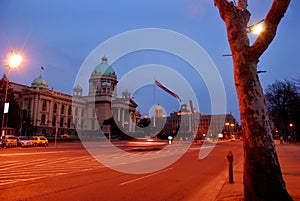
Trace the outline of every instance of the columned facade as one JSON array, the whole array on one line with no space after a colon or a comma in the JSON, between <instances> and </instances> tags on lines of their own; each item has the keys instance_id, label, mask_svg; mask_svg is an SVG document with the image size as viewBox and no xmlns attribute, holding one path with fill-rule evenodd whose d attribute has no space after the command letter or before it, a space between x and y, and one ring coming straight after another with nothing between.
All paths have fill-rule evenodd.
<instances>
[{"instance_id":1,"label":"columned facade","mask_svg":"<svg viewBox=\"0 0 300 201\"><path fill-rule=\"evenodd\" d=\"M23 85L11 82L9 88L12 88L21 110L20 125L18 129L20 135L30 135L41 134L49 136L59 135L65 133L72 135L76 134L76 128L88 132L97 130L102 127L103 123L107 120L113 118L116 123L120 124L124 132L134 132L137 120L136 109L137 105L130 97L130 92L124 93L119 99L116 94L116 90L118 81L114 70L107 62L107 58L103 57L100 64L95 67L89 79L89 90L86 96L83 95L83 89L78 85L74 86L72 96L67 94L61 93L48 88L48 84L41 74L31 82L31 86ZM0 81L5 82L5 76Z\"/></svg>"}]
</instances>

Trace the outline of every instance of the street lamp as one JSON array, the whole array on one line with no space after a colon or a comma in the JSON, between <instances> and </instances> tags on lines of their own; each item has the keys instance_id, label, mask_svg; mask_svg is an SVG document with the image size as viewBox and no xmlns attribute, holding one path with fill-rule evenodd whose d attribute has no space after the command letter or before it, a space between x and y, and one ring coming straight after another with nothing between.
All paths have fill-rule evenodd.
<instances>
[{"instance_id":1,"label":"street lamp","mask_svg":"<svg viewBox=\"0 0 300 201\"><path fill-rule=\"evenodd\" d=\"M229 122L225 122L226 133L225 136L227 136L226 138L230 137L227 135L229 135L229 127L230 123Z\"/></svg>"},{"instance_id":2,"label":"street lamp","mask_svg":"<svg viewBox=\"0 0 300 201\"><path fill-rule=\"evenodd\" d=\"M23 57L18 53L13 52L15 51L11 51L9 56L8 59L8 64L6 65L8 69L8 76L6 82L5 94L4 99L4 109L2 117L2 122L1 126L2 132L2 136L6 135L5 134L4 128L4 124L5 114L8 113L9 103L6 103L7 99L8 91L8 86L10 78L10 72L11 68L15 68L19 66L23 60Z\"/></svg>"},{"instance_id":3,"label":"street lamp","mask_svg":"<svg viewBox=\"0 0 300 201\"><path fill-rule=\"evenodd\" d=\"M263 19L258 22L254 24L247 27L246 26L246 30L248 33L252 33L258 35L262 32L263 32L265 28L264 25L264 19Z\"/></svg>"}]
</instances>

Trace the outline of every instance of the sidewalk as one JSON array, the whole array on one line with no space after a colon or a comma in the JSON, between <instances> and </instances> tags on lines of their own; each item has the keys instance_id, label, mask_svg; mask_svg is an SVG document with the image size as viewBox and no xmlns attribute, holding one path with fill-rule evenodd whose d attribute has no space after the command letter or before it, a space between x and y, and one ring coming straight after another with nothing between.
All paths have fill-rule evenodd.
<instances>
[{"instance_id":1,"label":"sidewalk","mask_svg":"<svg viewBox=\"0 0 300 201\"><path fill-rule=\"evenodd\" d=\"M300 143L292 144L281 144L277 141L275 141L276 148L283 176L289 193L295 201L300 201ZM230 184L227 177L225 181L215 200L218 201L243 201L243 160L234 167L234 183Z\"/></svg>"}]
</instances>

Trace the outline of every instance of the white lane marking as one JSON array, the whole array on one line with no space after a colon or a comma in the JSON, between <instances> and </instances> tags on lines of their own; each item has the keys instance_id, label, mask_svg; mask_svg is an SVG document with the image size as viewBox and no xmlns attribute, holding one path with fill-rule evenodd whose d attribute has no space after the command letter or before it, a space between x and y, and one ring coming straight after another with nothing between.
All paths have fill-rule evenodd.
<instances>
[{"instance_id":1,"label":"white lane marking","mask_svg":"<svg viewBox=\"0 0 300 201\"><path fill-rule=\"evenodd\" d=\"M44 151L42 152L34 152L28 153L30 152L26 153L12 153L0 154L0 156L4 157L4 156L8 157L6 156L14 156L29 155L43 154L56 153L60 153L73 152L71 151L50 151L44 152Z\"/></svg>"},{"instance_id":2,"label":"white lane marking","mask_svg":"<svg viewBox=\"0 0 300 201\"><path fill-rule=\"evenodd\" d=\"M50 171L48 170L41 169L37 171L43 176L32 176L30 172L29 171L23 174L28 174L26 175L20 175L14 172L12 172L4 177L1 177L0 175L0 186L21 182L29 181L33 180L42 179L55 176L71 174L76 172L76 173L93 170L102 168L106 168L104 166L100 166L87 168L85 166L85 168L78 166L70 170L55 168L57 169L52 170L52 172L48 172ZM15 177L13 180L8 178L6 178L10 176ZM61 172L56 172L59 171Z\"/></svg>"},{"instance_id":3,"label":"white lane marking","mask_svg":"<svg viewBox=\"0 0 300 201\"><path fill-rule=\"evenodd\" d=\"M158 172L156 172L152 174L147 175L142 177L140 177L136 179L131 180L121 183L120 184L120 185L124 185L135 182L141 180L154 176L158 174L160 174L164 172L166 172L173 169L174 168L169 168Z\"/></svg>"}]
</instances>

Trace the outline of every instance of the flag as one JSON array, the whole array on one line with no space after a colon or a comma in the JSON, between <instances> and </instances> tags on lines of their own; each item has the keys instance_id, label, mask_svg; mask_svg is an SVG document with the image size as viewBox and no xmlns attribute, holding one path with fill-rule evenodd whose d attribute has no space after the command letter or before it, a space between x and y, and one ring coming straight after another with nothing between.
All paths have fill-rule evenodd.
<instances>
[{"instance_id":1,"label":"flag","mask_svg":"<svg viewBox=\"0 0 300 201\"><path fill-rule=\"evenodd\" d=\"M158 82L156 79L154 83L163 90L175 98L177 98L181 103L181 100L178 95L173 92L164 86L159 82Z\"/></svg>"},{"instance_id":2,"label":"flag","mask_svg":"<svg viewBox=\"0 0 300 201\"><path fill-rule=\"evenodd\" d=\"M45 70L45 67L43 66L41 66L41 70Z\"/></svg>"}]
</instances>

